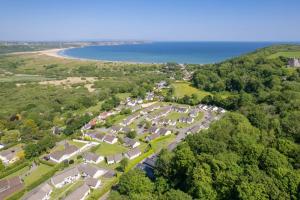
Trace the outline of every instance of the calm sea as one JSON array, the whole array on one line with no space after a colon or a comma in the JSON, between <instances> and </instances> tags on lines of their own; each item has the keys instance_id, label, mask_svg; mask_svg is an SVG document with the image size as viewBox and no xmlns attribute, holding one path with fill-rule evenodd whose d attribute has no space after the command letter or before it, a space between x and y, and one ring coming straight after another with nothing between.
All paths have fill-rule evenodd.
<instances>
[{"instance_id":1,"label":"calm sea","mask_svg":"<svg viewBox=\"0 0 300 200\"><path fill-rule=\"evenodd\" d=\"M164 63L169 62L202 64L218 62L250 52L260 48L275 44L271 42L153 42L153 43L107 46L90 46L79 48L68 49L59 53L63 55L77 58L113 61L144 62L145 63Z\"/></svg>"}]
</instances>

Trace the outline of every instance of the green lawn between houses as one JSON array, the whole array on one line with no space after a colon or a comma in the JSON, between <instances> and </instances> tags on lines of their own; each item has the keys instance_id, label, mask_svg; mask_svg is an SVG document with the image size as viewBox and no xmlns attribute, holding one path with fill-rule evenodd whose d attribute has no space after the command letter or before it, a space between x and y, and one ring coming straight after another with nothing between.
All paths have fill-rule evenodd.
<instances>
[{"instance_id":1,"label":"green lawn between houses","mask_svg":"<svg viewBox=\"0 0 300 200\"><path fill-rule=\"evenodd\" d=\"M129 151L128 150L128 149L120 144L116 143L117 144L110 144L103 142L99 145L99 146L95 152L96 154L104 156L113 155L118 154L116 153L121 153Z\"/></svg>"},{"instance_id":2,"label":"green lawn between houses","mask_svg":"<svg viewBox=\"0 0 300 200\"><path fill-rule=\"evenodd\" d=\"M278 52L269 56L270 57L267 57L271 59L276 58L280 56L291 58L292 57L298 57L299 59L300 55L300 51L292 51L288 52Z\"/></svg>"},{"instance_id":3,"label":"green lawn between houses","mask_svg":"<svg viewBox=\"0 0 300 200\"><path fill-rule=\"evenodd\" d=\"M24 176L24 181L25 185L29 185L38 180L42 176L47 173L53 168L49 166L44 164L41 164L37 166L37 168L32 171L28 176Z\"/></svg>"},{"instance_id":4,"label":"green lawn between houses","mask_svg":"<svg viewBox=\"0 0 300 200\"><path fill-rule=\"evenodd\" d=\"M210 95L210 93L205 91L200 90L190 85L189 83L185 82L174 82L176 83L172 83L173 88L174 86L175 92L174 90L175 96L176 97L181 98L185 96L185 95L192 96L190 95L195 94L197 95L199 100L203 99L205 96Z\"/></svg>"}]
</instances>

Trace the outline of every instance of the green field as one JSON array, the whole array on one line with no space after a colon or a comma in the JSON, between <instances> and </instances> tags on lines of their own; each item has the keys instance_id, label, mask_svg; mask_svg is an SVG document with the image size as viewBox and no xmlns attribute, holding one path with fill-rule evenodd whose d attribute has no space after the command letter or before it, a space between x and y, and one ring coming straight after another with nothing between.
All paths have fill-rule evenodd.
<instances>
[{"instance_id":1,"label":"green field","mask_svg":"<svg viewBox=\"0 0 300 200\"><path fill-rule=\"evenodd\" d=\"M185 82L176 82L171 85L174 87L175 91L175 97L181 98L185 96L185 95L192 96L190 95L195 94L197 95L199 100L200 100L211 93L204 91L202 91L196 88L191 86L189 83Z\"/></svg>"},{"instance_id":2,"label":"green field","mask_svg":"<svg viewBox=\"0 0 300 200\"><path fill-rule=\"evenodd\" d=\"M112 155L125 152L129 150L125 147L119 144L110 144L103 142L103 144L102 142L98 148L95 153L99 155L105 156L110 155Z\"/></svg>"},{"instance_id":3,"label":"green field","mask_svg":"<svg viewBox=\"0 0 300 200\"><path fill-rule=\"evenodd\" d=\"M278 52L269 56L269 58L274 59L272 58L276 58L280 56L291 58L292 57L298 57L299 59L300 55L300 51L296 51L292 52L293 51L289 52Z\"/></svg>"},{"instance_id":4,"label":"green field","mask_svg":"<svg viewBox=\"0 0 300 200\"><path fill-rule=\"evenodd\" d=\"M47 165L41 164L27 176L24 177L24 181L25 185L29 185L41 178L41 176L42 176L47 173L53 168Z\"/></svg>"}]
</instances>

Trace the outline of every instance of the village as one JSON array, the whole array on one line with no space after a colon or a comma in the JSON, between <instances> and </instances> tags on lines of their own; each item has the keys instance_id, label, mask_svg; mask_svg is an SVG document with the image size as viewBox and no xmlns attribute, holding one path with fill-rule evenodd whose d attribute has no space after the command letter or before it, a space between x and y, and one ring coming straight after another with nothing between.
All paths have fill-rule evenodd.
<instances>
[{"instance_id":1,"label":"village","mask_svg":"<svg viewBox=\"0 0 300 200\"><path fill-rule=\"evenodd\" d=\"M152 92L148 92L144 99L138 98L127 98L117 107L109 111L102 112L81 128L81 135L76 138L68 138L57 143L55 147L48 153L41 156L39 164L32 163L21 172L18 171L9 175L0 181L0 199L4 199L18 192L40 176L51 174L50 178L38 185L33 190L26 192L22 199L31 200L66 199L70 200L85 199L89 196L96 194L105 193L107 189L116 183L120 174L133 168L137 167L145 171L150 178L154 178L153 170L155 166L156 157L160 150L164 148L172 151L187 135L197 133L203 129L207 129L213 121L220 119L226 111L218 107L201 104L194 106L165 102L159 97ZM23 152L21 144L0 152L0 158L4 164L8 166L18 161L20 156ZM103 126L109 117L114 123L109 126ZM157 88L161 89L166 85L165 81L157 84ZM123 109L130 110L127 114L120 114Z\"/></svg>"}]
</instances>

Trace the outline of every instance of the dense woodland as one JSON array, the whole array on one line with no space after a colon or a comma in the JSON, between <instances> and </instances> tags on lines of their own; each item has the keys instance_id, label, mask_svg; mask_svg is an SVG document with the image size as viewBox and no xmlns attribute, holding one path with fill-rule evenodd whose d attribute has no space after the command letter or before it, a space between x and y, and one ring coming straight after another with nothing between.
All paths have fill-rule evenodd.
<instances>
[{"instance_id":1,"label":"dense woodland","mask_svg":"<svg viewBox=\"0 0 300 200\"><path fill-rule=\"evenodd\" d=\"M287 59L282 57L270 59L270 55L279 51L299 50L300 46L289 46L283 45L262 49L250 54L229 60L221 63L201 66L190 66L195 71L192 82L197 88L211 92L213 94L203 99L202 102L223 107L231 111L224 116L220 121L216 122L208 129L197 134L188 136L173 152L162 150L157 161L156 178L153 182L138 170L131 171L121 177L119 185L110 196L110 200L121 199L221 199L300 199L300 70L286 67Z\"/></svg>"}]
</instances>

